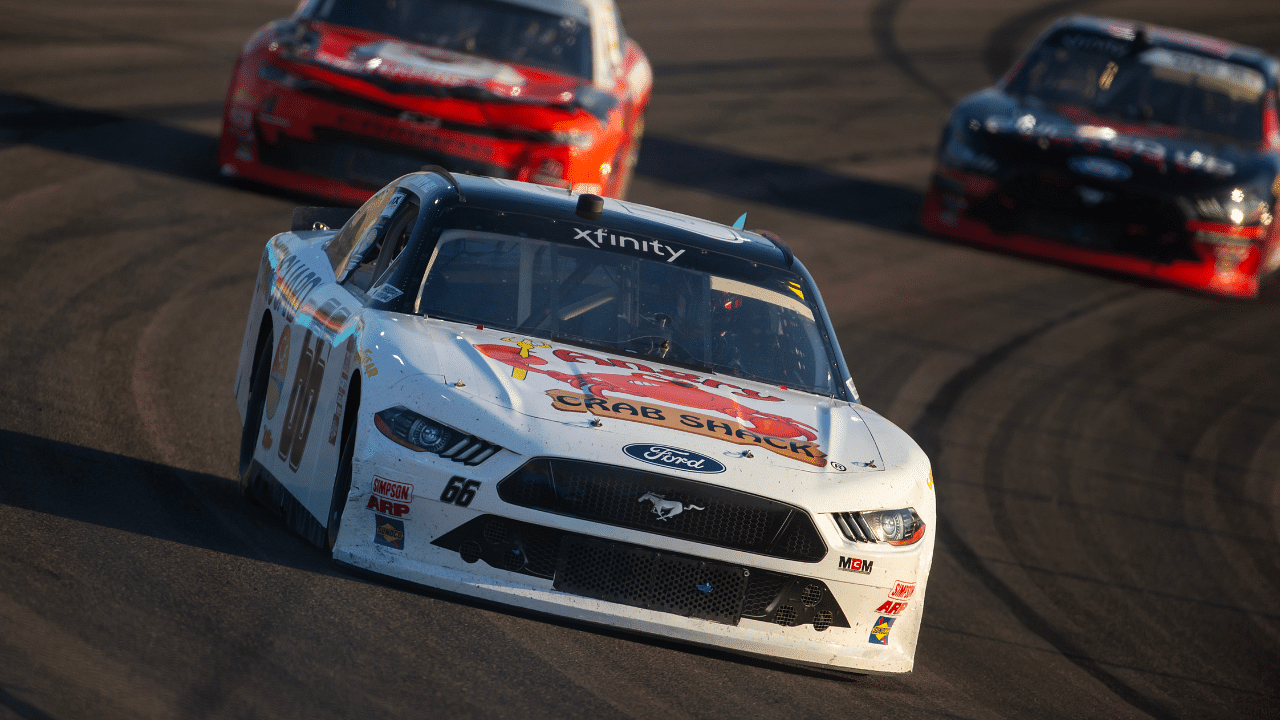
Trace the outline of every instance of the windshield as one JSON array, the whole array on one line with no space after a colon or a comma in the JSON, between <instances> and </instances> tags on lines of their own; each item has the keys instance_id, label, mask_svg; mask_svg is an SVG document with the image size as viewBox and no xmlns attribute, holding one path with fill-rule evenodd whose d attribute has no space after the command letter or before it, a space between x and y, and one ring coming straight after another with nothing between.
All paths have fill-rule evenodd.
<instances>
[{"instance_id":1,"label":"windshield","mask_svg":"<svg viewBox=\"0 0 1280 720\"><path fill-rule=\"evenodd\" d=\"M832 362L801 278L781 271L770 280L748 282L647 259L507 235L469 230L446 230L439 239L419 295L417 312L432 317L474 324L717 372L826 395L835 395Z\"/></svg>"},{"instance_id":2,"label":"windshield","mask_svg":"<svg viewBox=\"0 0 1280 720\"><path fill-rule=\"evenodd\" d=\"M1032 54L1008 89L1015 94L1035 97L1050 103L1081 107L1099 115L1128 122L1145 123L1180 129L1179 135L1257 144L1262 140L1262 97L1266 85L1261 72L1243 65L1155 46L1141 50L1133 43L1110 37L1069 31L1051 37Z\"/></svg>"},{"instance_id":3,"label":"windshield","mask_svg":"<svg viewBox=\"0 0 1280 720\"><path fill-rule=\"evenodd\" d=\"M312 18L336 24L360 28L394 36L406 41L479 56L499 61L532 66L588 79L592 76L590 35L587 23L583 19L557 15L525 6L492 0L319 0Z\"/></svg>"}]
</instances>

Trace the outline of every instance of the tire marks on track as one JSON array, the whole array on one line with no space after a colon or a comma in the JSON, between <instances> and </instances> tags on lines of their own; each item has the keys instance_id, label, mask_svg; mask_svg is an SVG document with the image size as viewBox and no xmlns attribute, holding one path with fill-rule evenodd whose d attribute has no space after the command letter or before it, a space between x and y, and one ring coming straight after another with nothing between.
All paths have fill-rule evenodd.
<instances>
[{"instance_id":1,"label":"tire marks on track","mask_svg":"<svg viewBox=\"0 0 1280 720\"><path fill-rule=\"evenodd\" d=\"M1050 644L1065 658L1103 684L1119 698L1136 709L1157 718L1172 718L1176 715L1161 703L1139 691L1112 671L1059 629L998 575L955 529L957 523L950 517L944 504L939 502L939 540L955 557L959 566L976 579L1010 611L1025 628ZM936 460L941 457L942 447L941 429L971 389L1011 359L1015 352L1053 331L1096 312L1132 294L1133 290L1121 290L1056 317L1014 337L980 356L944 383L926 406L921 418L912 426L910 433L929 456Z\"/></svg>"}]
</instances>

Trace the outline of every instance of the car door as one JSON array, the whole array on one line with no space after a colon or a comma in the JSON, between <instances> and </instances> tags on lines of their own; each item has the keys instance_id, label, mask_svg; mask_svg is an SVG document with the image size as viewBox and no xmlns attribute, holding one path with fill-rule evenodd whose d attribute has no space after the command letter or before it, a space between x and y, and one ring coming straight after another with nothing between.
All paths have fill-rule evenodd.
<instances>
[{"instance_id":1,"label":"car door","mask_svg":"<svg viewBox=\"0 0 1280 720\"><path fill-rule=\"evenodd\" d=\"M277 460L287 460L289 469L310 481L304 506L317 518L326 521L339 458L341 423L352 373L358 369L359 339L356 335L360 313L370 302L383 297L377 282L386 277L412 232L419 213L420 201L408 188L393 188L383 204L371 207L363 226L354 232L358 238L350 252L342 256L335 283L318 288L295 319L295 337L302 338L296 373L290 392Z\"/></svg>"}]
</instances>

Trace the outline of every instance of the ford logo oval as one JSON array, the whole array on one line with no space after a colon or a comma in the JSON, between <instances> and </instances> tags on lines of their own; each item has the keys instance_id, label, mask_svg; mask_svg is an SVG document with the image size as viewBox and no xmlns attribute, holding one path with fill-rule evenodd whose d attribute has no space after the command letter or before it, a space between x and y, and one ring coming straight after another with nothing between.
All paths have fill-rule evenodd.
<instances>
[{"instance_id":1,"label":"ford logo oval","mask_svg":"<svg viewBox=\"0 0 1280 720\"><path fill-rule=\"evenodd\" d=\"M1132 176L1132 168L1127 164L1117 161L1098 157L1081 155L1070 158L1068 162L1069 168L1075 173L1111 181L1119 182L1127 180Z\"/></svg>"},{"instance_id":2,"label":"ford logo oval","mask_svg":"<svg viewBox=\"0 0 1280 720\"><path fill-rule=\"evenodd\" d=\"M624 453L639 461L663 467L710 474L723 472L726 468L723 464L709 457L690 451L663 445L642 443L626 445L623 449Z\"/></svg>"}]
</instances>

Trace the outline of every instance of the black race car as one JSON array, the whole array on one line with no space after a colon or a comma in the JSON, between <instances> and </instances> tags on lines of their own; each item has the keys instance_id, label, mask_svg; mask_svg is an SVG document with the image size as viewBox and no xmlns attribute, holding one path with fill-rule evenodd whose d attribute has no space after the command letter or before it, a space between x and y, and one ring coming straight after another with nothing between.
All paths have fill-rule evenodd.
<instances>
[{"instance_id":1,"label":"black race car","mask_svg":"<svg viewBox=\"0 0 1280 720\"><path fill-rule=\"evenodd\" d=\"M924 205L923 224L928 230L962 240L1063 261L1100 267L1227 295L1255 296L1260 278L1280 264L1280 235L1272 218L1280 190L1280 131L1276 103L1280 61L1262 51L1201 35L1122 20L1077 16L1054 23L996 86L971 95L958 104L942 134L936 168Z\"/></svg>"}]
</instances>

